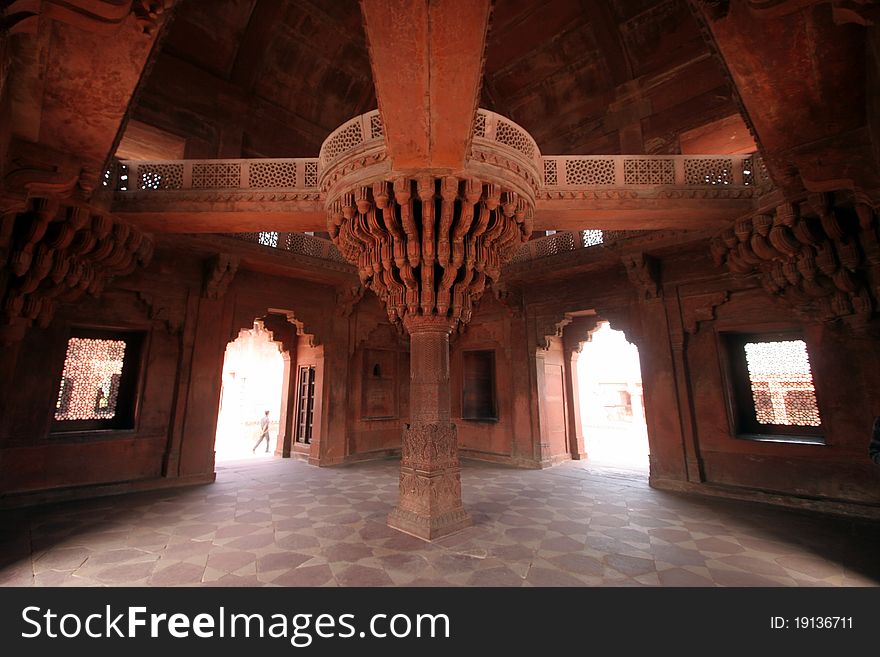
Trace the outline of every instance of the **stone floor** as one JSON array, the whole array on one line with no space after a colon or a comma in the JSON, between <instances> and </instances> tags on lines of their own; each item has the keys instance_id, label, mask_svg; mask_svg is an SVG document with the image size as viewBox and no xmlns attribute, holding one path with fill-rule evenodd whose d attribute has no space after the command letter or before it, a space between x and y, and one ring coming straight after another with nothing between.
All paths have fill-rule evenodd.
<instances>
[{"instance_id":1,"label":"stone floor","mask_svg":"<svg viewBox=\"0 0 880 657\"><path fill-rule=\"evenodd\" d=\"M574 462L543 471L525 471L467 462L462 473L465 502L474 517L475 527L430 544L388 529L384 519L397 497L397 462L366 463L343 468L321 469L286 459L222 466L213 485L75 502L0 513L0 584L7 586L191 585L370 586L392 585L513 586L875 586L880 584L880 525L799 513L756 504L688 497L652 490L643 481L625 473L603 473Z\"/></svg>"}]
</instances>

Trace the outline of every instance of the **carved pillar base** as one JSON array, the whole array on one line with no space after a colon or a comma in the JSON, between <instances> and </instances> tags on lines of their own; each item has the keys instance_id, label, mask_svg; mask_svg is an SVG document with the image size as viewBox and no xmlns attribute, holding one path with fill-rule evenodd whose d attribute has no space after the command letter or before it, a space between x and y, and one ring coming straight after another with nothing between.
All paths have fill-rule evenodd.
<instances>
[{"instance_id":1,"label":"carved pillar base","mask_svg":"<svg viewBox=\"0 0 880 657\"><path fill-rule=\"evenodd\" d=\"M404 429L400 480L400 499L398 507L389 514L388 523L391 527L425 540L433 540L471 526L473 518L462 508L460 475L456 427L451 424L414 424Z\"/></svg>"}]
</instances>

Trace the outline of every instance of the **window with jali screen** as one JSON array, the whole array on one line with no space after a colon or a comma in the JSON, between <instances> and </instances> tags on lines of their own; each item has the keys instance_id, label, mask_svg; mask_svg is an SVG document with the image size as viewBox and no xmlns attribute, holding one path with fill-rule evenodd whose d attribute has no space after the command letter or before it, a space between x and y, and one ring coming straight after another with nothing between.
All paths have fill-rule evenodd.
<instances>
[{"instance_id":1,"label":"window with jali screen","mask_svg":"<svg viewBox=\"0 0 880 657\"><path fill-rule=\"evenodd\" d=\"M743 334L728 336L729 353L736 410L737 433L743 437L798 442L823 443L821 420L809 355L805 343L798 335L784 334Z\"/></svg>"},{"instance_id":2,"label":"window with jali screen","mask_svg":"<svg viewBox=\"0 0 880 657\"><path fill-rule=\"evenodd\" d=\"M63 368L55 402L52 432L84 431L106 429L117 430L132 429L134 425L136 395L143 335L139 333L86 330L75 330L67 342Z\"/></svg>"}]
</instances>

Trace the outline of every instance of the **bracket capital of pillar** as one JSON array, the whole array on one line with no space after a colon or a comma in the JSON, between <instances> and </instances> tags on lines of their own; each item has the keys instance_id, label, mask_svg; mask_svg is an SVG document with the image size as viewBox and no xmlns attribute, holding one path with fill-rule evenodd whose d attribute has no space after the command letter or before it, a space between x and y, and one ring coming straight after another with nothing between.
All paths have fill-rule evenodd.
<instances>
[{"instance_id":1,"label":"bracket capital of pillar","mask_svg":"<svg viewBox=\"0 0 880 657\"><path fill-rule=\"evenodd\" d=\"M411 335L417 333L443 333L448 335L455 329L458 320L449 317L436 315L425 315L405 314L403 321L404 328Z\"/></svg>"}]
</instances>

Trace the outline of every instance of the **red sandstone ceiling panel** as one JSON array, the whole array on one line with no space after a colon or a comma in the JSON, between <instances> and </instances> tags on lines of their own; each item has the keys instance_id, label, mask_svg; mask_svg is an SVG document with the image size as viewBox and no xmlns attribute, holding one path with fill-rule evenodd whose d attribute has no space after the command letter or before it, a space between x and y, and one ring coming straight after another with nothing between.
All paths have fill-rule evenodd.
<instances>
[{"instance_id":1,"label":"red sandstone ceiling panel","mask_svg":"<svg viewBox=\"0 0 880 657\"><path fill-rule=\"evenodd\" d=\"M273 35L255 85L256 94L329 131L355 114L371 109L374 104L371 73L358 4L353 0L318 3L301 0L286 3L283 19Z\"/></svg>"},{"instance_id":2,"label":"red sandstone ceiling panel","mask_svg":"<svg viewBox=\"0 0 880 657\"><path fill-rule=\"evenodd\" d=\"M203 68L220 77L227 78L233 66L240 42L249 22L256 0L191 0L182 3L175 9L175 19L165 44L165 50L185 59Z\"/></svg>"},{"instance_id":3,"label":"red sandstone ceiling panel","mask_svg":"<svg viewBox=\"0 0 880 657\"><path fill-rule=\"evenodd\" d=\"M695 56L707 51L696 23L684 3L679 0L669 0L657 4L634 16L620 25L622 39L633 65L633 74L637 77L667 70L690 60Z\"/></svg>"},{"instance_id":4,"label":"red sandstone ceiling panel","mask_svg":"<svg viewBox=\"0 0 880 657\"><path fill-rule=\"evenodd\" d=\"M723 69L710 53L685 0L570 0L536 3L523 0L498 0L495 6L487 56L483 98L495 110L507 114L531 132L544 153L617 153L623 148L618 130L642 132L643 149L649 152L675 152L678 147L677 133L736 112Z\"/></svg>"}]
</instances>

